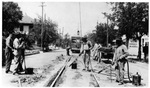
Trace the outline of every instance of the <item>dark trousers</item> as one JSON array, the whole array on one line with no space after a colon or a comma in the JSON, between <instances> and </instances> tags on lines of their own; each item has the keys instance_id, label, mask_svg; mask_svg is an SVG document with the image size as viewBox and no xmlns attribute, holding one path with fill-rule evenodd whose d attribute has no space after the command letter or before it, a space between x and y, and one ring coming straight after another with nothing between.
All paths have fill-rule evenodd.
<instances>
[{"instance_id":1,"label":"dark trousers","mask_svg":"<svg viewBox=\"0 0 150 88\"><path fill-rule=\"evenodd\" d=\"M84 58L83 59L84 65L86 70L89 70L89 64L91 64L90 59L90 51L85 51L84 54Z\"/></svg>"},{"instance_id":2,"label":"dark trousers","mask_svg":"<svg viewBox=\"0 0 150 88\"><path fill-rule=\"evenodd\" d=\"M119 82L124 82L124 69L126 61L126 59L121 59L123 60L119 60L117 63L117 65L115 69L116 69L116 80L121 81Z\"/></svg>"},{"instance_id":3,"label":"dark trousers","mask_svg":"<svg viewBox=\"0 0 150 88\"><path fill-rule=\"evenodd\" d=\"M25 50L23 49L19 49L18 52L18 56L17 54L14 58L15 65L13 66L15 67L14 72L19 72L23 71L23 69L22 65L25 58Z\"/></svg>"},{"instance_id":4,"label":"dark trousers","mask_svg":"<svg viewBox=\"0 0 150 88\"><path fill-rule=\"evenodd\" d=\"M23 69L22 65L25 58L25 49L22 49L21 51L20 62L18 68L19 71L23 71Z\"/></svg>"},{"instance_id":5,"label":"dark trousers","mask_svg":"<svg viewBox=\"0 0 150 88\"><path fill-rule=\"evenodd\" d=\"M68 57L69 55L70 57L69 49L66 49Z\"/></svg>"},{"instance_id":6,"label":"dark trousers","mask_svg":"<svg viewBox=\"0 0 150 88\"><path fill-rule=\"evenodd\" d=\"M144 53L144 61L148 60L147 59L148 53Z\"/></svg>"},{"instance_id":7,"label":"dark trousers","mask_svg":"<svg viewBox=\"0 0 150 88\"><path fill-rule=\"evenodd\" d=\"M13 52L9 49L8 48L5 52L6 60L6 71L10 71L10 68L12 60L14 57Z\"/></svg>"}]
</instances>

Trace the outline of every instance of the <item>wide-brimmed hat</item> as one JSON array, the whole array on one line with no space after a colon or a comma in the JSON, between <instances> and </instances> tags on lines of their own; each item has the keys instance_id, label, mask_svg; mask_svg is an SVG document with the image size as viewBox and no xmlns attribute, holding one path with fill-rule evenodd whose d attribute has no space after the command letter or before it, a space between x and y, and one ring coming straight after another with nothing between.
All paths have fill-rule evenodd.
<instances>
[{"instance_id":1,"label":"wide-brimmed hat","mask_svg":"<svg viewBox=\"0 0 150 88\"><path fill-rule=\"evenodd\" d=\"M83 36L85 37L82 37L82 41L85 42L87 42L87 36Z\"/></svg>"}]
</instances>

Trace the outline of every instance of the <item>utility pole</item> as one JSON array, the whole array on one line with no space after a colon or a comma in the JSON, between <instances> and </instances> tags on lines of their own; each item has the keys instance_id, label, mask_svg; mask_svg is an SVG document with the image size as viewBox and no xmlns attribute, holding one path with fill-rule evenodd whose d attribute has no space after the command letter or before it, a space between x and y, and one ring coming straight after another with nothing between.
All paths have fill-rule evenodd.
<instances>
[{"instance_id":1,"label":"utility pole","mask_svg":"<svg viewBox=\"0 0 150 88\"><path fill-rule=\"evenodd\" d=\"M43 52L43 11L45 4L44 6L44 2L40 3L43 5L41 5L42 9L42 22L41 35L41 49Z\"/></svg>"},{"instance_id":2,"label":"utility pole","mask_svg":"<svg viewBox=\"0 0 150 88\"><path fill-rule=\"evenodd\" d=\"M109 37L108 32L109 28L108 21L108 16L107 18L107 27L106 25L107 29L107 48L108 46L108 39Z\"/></svg>"},{"instance_id":3,"label":"utility pole","mask_svg":"<svg viewBox=\"0 0 150 88\"><path fill-rule=\"evenodd\" d=\"M81 20L81 12L80 1L79 3L79 10L80 22L80 28L81 38L82 36L82 26L81 23L82 25Z\"/></svg>"}]
</instances>

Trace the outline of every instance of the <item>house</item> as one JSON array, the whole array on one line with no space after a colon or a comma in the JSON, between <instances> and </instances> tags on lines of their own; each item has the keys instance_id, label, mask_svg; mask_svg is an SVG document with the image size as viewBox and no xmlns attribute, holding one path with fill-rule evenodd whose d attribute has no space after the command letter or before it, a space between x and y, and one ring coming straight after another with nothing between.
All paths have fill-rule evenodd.
<instances>
[{"instance_id":1,"label":"house","mask_svg":"<svg viewBox=\"0 0 150 88\"><path fill-rule=\"evenodd\" d=\"M33 27L33 24L34 20L32 18L25 14L25 16L23 16L22 20L18 23L20 23L20 26L19 27L14 29L15 32L19 32L27 35L29 34L29 30Z\"/></svg>"}]
</instances>

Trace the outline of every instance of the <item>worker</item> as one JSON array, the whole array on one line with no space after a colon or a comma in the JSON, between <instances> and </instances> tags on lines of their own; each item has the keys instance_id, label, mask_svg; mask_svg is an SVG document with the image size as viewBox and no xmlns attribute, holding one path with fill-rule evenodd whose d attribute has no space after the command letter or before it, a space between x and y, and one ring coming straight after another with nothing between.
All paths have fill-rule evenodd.
<instances>
[{"instance_id":1,"label":"worker","mask_svg":"<svg viewBox=\"0 0 150 88\"><path fill-rule=\"evenodd\" d=\"M81 46L81 51L79 52L82 52L78 55L81 56L79 55L84 54L83 56L84 68L84 69L82 70L91 71L89 68L89 64L91 64L90 56L91 52L92 46L91 42L87 40L87 37L83 37L85 38L82 38L83 44Z\"/></svg>"},{"instance_id":2,"label":"worker","mask_svg":"<svg viewBox=\"0 0 150 88\"><path fill-rule=\"evenodd\" d=\"M124 66L126 62L126 58L129 54L128 55L127 47L122 43L122 39L117 39L116 42L117 47L114 54L113 61L113 65L115 65L116 75L116 82L119 82L119 86L120 85L124 84Z\"/></svg>"},{"instance_id":3,"label":"worker","mask_svg":"<svg viewBox=\"0 0 150 88\"><path fill-rule=\"evenodd\" d=\"M11 32L7 38L6 39L6 43L5 54L6 58L5 56L6 60L6 73L12 73L12 71L10 71L11 63L14 57L13 53L14 49L13 44L14 36Z\"/></svg>"}]
</instances>

